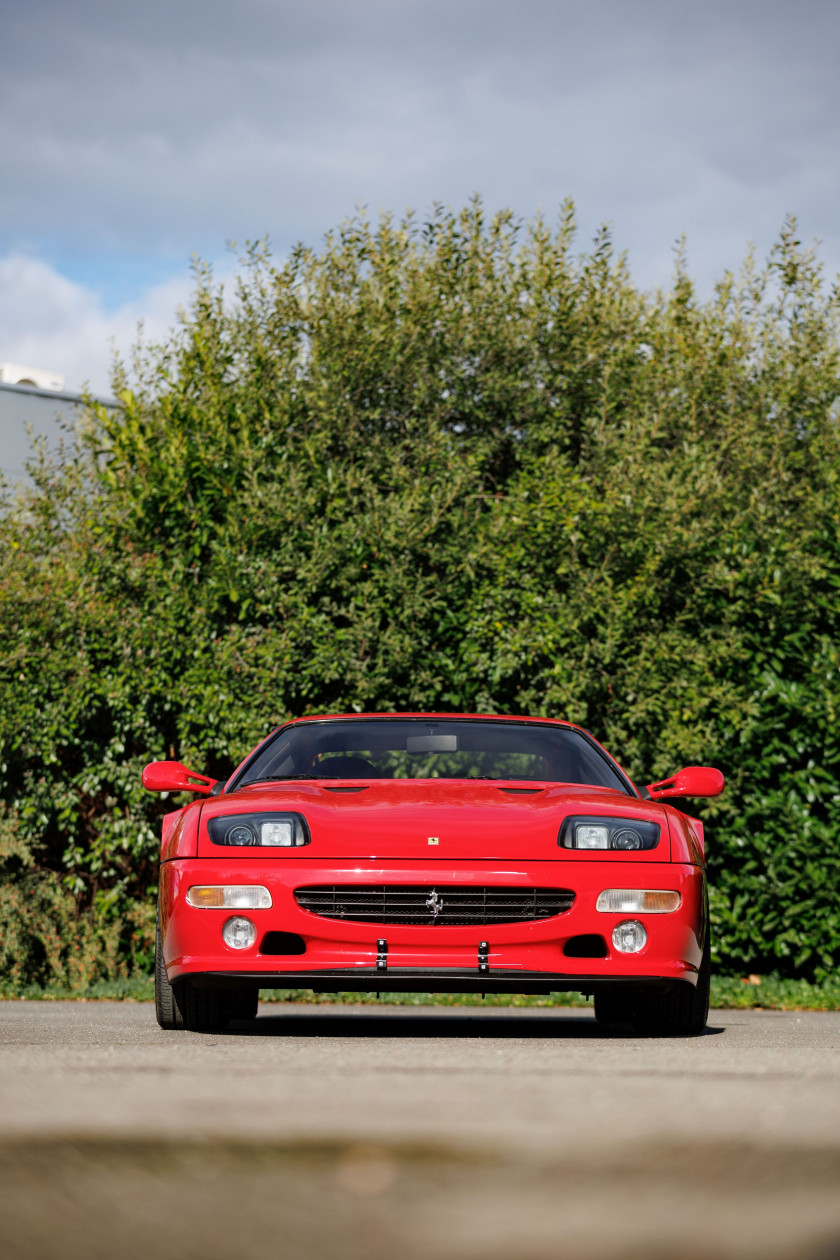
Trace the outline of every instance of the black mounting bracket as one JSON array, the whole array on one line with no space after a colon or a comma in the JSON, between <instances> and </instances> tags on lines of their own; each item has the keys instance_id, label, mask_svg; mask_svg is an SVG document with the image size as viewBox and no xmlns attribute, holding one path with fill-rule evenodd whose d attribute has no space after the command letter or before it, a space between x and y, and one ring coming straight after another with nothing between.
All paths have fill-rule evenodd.
<instances>
[{"instance_id":1,"label":"black mounting bracket","mask_svg":"<svg viewBox=\"0 0 840 1260\"><path fill-rule=\"evenodd\" d=\"M478 944L478 968L479 974L485 974L489 973L489 942L483 941Z\"/></svg>"},{"instance_id":2,"label":"black mounting bracket","mask_svg":"<svg viewBox=\"0 0 840 1260\"><path fill-rule=\"evenodd\" d=\"M386 939L378 939L377 944L377 957L376 966L378 971L387 971L387 959L388 947Z\"/></svg>"}]
</instances>

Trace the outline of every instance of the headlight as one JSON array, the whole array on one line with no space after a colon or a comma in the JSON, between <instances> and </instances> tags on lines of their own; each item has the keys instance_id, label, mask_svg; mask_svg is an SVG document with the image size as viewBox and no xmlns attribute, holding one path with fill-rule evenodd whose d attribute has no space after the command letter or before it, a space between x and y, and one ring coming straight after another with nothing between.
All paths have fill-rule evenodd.
<instances>
[{"instance_id":1,"label":"headlight","mask_svg":"<svg viewBox=\"0 0 840 1260\"><path fill-rule=\"evenodd\" d=\"M269 890L262 886L222 885L224 886L193 886L188 890L186 899L188 905L198 908L229 909L266 909L272 907L272 899Z\"/></svg>"},{"instance_id":2,"label":"headlight","mask_svg":"<svg viewBox=\"0 0 840 1260\"><path fill-rule=\"evenodd\" d=\"M596 904L596 910L600 912L625 914L644 913L653 914L670 913L676 911L681 906L681 896L679 892L670 890L606 889L599 894Z\"/></svg>"},{"instance_id":3,"label":"headlight","mask_svg":"<svg viewBox=\"0 0 840 1260\"><path fill-rule=\"evenodd\" d=\"M607 826L592 824L579 824L574 829L574 847L582 849L606 849L610 847L609 840L609 830Z\"/></svg>"},{"instance_id":4,"label":"headlight","mask_svg":"<svg viewBox=\"0 0 840 1260\"><path fill-rule=\"evenodd\" d=\"M583 850L611 850L629 852L654 849L658 844L661 830L658 823L630 818L618 818L598 816L571 816L564 820L558 836L558 844L565 848Z\"/></svg>"},{"instance_id":5,"label":"headlight","mask_svg":"<svg viewBox=\"0 0 840 1260\"><path fill-rule=\"evenodd\" d=\"M208 833L213 844L226 846L297 847L309 844L311 840L306 820L300 813L290 813L268 812L218 816L209 819L207 825Z\"/></svg>"}]
</instances>

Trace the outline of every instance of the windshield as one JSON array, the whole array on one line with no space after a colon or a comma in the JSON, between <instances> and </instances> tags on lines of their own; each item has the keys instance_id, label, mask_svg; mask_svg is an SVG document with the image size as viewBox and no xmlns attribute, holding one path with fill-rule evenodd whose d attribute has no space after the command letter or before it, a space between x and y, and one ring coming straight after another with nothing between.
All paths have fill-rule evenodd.
<instances>
[{"instance_id":1,"label":"windshield","mask_svg":"<svg viewBox=\"0 0 840 1260\"><path fill-rule=\"evenodd\" d=\"M603 787L630 794L630 786L613 764L580 732L559 726L475 719L378 719L364 718L308 722L282 728L249 764L235 788L260 780L298 778L383 779L493 779L561 782Z\"/></svg>"}]
</instances>

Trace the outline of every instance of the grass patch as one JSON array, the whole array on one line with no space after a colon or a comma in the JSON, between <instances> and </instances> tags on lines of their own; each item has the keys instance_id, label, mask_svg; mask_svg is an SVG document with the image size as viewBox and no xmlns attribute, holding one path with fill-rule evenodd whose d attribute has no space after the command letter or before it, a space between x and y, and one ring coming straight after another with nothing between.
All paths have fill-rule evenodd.
<instances>
[{"instance_id":1,"label":"grass patch","mask_svg":"<svg viewBox=\"0 0 840 1260\"><path fill-rule=\"evenodd\" d=\"M96 1000L141 1001L152 1001L154 997L154 980L152 976L140 975L134 977L103 981L97 981L87 987L74 989L59 985L40 986L31 984L17 987L9 985L0 978L0 1000L33 1000L54 1001L63 1000L92 1001Z\"/></svg>"},{"instance_id":2,"label":"grass patch","mask_svg":"<svg viewBox=\"0 0 840 1260\"><path fill-rule=\"evenodd\" d=\"M266 1003L287 1002L310 1005L327 1004L349 1005L485 1007L586 1007L590 1002L576 993L557 993L549 996L503 995L458 995L415 993L392 993L386 994L343 992L335 994L319 994L306 990L261 990L261 1001ZM819 984L767 976L753 976L747 980L736 977L712 977L712 1006L719 1009L821 1010L840 1010L840 979L831 979ZM134 977L109 981L99 981L84 989L75 990L59 986L14 988L0 981L0 999L93 1001L97 1000L152 1001L154 996L154 982L151 976L139 975Z\"/></svg>"},{"instance_id":3,"label":"grass patch","mask_svg":"<svg viewBox=\"0 0 840 1260\"><path fill-rule=\"evenodd\" d=\"M578 993L558 993L547 996L511 995L488 995L484 998L477 994L384 993L379 996L374 993L341 992L333 994L312 992L307 990L261 990L260 997L261 1002L287 1002L305 1004L372 1005L393 1006L508 1007L586 1007L589 1002Z\"/></svg>"},{"instance_id":4,"label":"grass patch","mask_svg":"<svg viewBox=\"0 0 840 1260\"><path fill-rule=\"evenodd\" d=\"M724 1009L756 1008L782 1010L840 1010L840 978L831 978L818 985L804 980L781 979L773 976L754 976L747 979L732 977L713 977L711 998L713 1006Z\"/></svg>"}]
</instances>

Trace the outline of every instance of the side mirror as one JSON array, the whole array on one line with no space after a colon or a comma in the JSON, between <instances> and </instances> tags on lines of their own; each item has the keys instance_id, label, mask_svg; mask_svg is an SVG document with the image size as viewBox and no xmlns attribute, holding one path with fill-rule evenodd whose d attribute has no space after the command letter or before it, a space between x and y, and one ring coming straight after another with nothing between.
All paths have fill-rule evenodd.
<instances>
[{"instance_id":1,"label":"side mirror","mask_svg":"<svg viewBox=\"0 0 840 1260\"><path fill-rule=\"evenodd\" d=\"M652 799L656 800L671 797L716 797L724 791L725 781L723 774L713 767L691 766L682 769L676 774L668 779L648 785L647 789Z\"/></svg>"},{"instance_id":2,"label":"side mirror","mask_svg":"<svg viewBox=\"0 0 840 1260\"><path fill-rule=\"evenodd\" d=\"M216 780L192 771L177 761L156 761L145 766L142 773L142 786L149 791L189 791L208 794L216 784Z\"/></svg>"}]
</instances>

